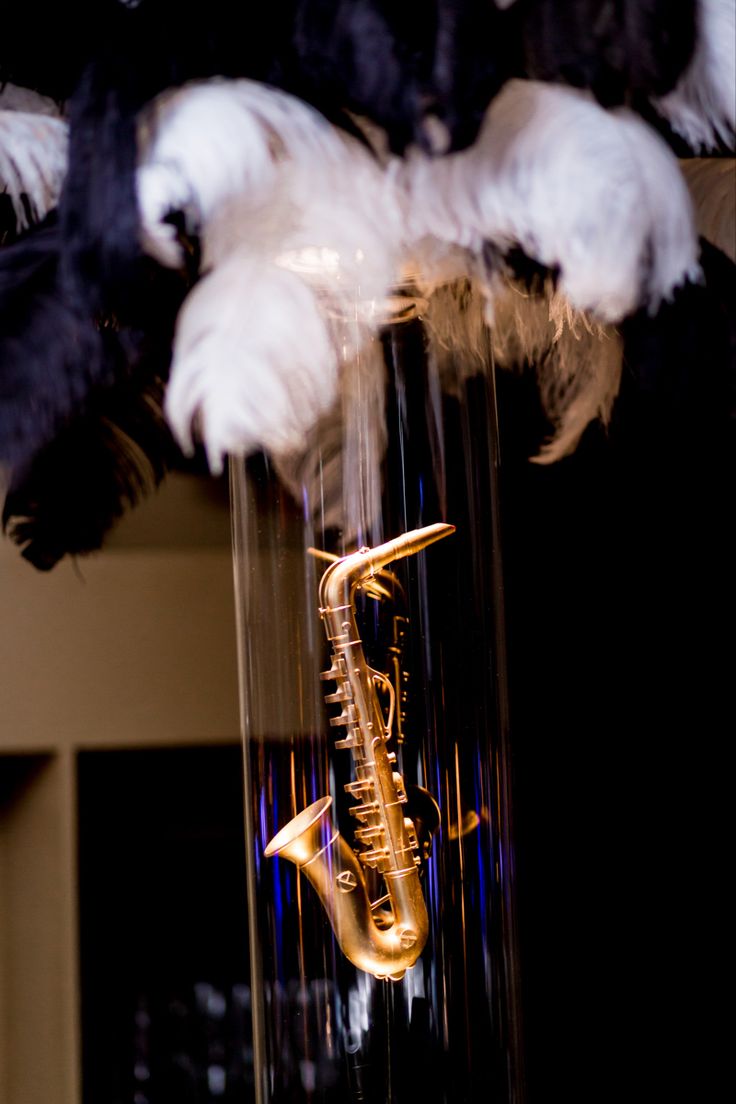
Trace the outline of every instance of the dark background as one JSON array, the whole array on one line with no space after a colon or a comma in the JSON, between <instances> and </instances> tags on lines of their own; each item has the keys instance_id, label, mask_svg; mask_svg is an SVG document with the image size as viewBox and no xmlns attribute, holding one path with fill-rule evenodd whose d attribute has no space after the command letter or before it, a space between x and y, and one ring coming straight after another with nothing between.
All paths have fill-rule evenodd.
<instances>
[{"instance_id":1,"label":"dark background","mask_svg":"<svg viewBox=\"0 0 736 1104\"><path fill-rule=\"evenodd\" d=\"M84 1104L191 1104L209 1100L245 1102L253 1098L243 811L242 756L240 745L216 747L80 753L78 758L79 804L83 1093ZM226 1071L227 1095L210 1092L222 1075Z\"/></svg>"},{"instance_id":2,"label":"dark background","mask_svg":"<svg viewBox=\"0 0 736 1104\"><path fill-rule=\"evenodd\" d=\"M729 733L733 733L733 431L724 392L732 355L727 341L713 349L713 325L686 340L673 310L667 322L667 348L654 341L655 360L645 363L641 342L629 341L621 395L610 428L590 427L575 455L547 468L529 464L545 425L536 403L533 375L499 377L503 541L509 659L518 897L527 1078L530 1104L553 1100L604 1100L715 1099L718 1019L716 994L728 946L718 931L720 889L726 856L723 814L728 802Z\"/></svg>"}]
</instances>

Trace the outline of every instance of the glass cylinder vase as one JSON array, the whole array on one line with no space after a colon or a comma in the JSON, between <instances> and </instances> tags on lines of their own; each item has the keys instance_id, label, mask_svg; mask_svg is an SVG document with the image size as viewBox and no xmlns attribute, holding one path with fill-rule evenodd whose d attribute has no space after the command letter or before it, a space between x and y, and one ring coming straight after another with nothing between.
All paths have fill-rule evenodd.
<instances>
[{"instance_id":1,"label":"glass cylinder vase","mask_svg":"<svg viewBox=\"0 0 736 1104\"><path fill-rule=\"evenodd\" d=\"M376 338L357 340L360 312L338 323L345 330L339 401L298 456L231 461L234 552L245 770L253 1029L258 1104L477 1104L520 1104L522 1093L501 563L497 505L497 434L491 353L460 289L438 306L406 288L381 306L386 324ZM463 324L447 323L447 310L458 311Z\"/></svg>"}]
</instances>

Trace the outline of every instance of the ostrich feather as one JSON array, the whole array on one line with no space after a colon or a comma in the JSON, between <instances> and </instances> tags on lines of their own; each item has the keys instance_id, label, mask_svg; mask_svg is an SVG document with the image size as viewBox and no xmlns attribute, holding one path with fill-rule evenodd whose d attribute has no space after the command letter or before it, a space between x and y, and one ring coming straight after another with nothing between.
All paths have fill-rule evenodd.
<instances>
[{"instance_id":1,"label":"ostrich feather","mask_svg":"<svg viewBox=\"0 0 736 1104\"><path fill-rule=\"evenodd\" d=\"M260 448L282 450L299 447L307 431L335 398L336 358L318 296L298 275L251 257L244 251L232 253L196 285L180 312L175 335L172 372L165 403L166 416L185 452L192 452L192 423L203 441L213 473L221 472L225 452L243 456Z\"/></svg>"},{"instance_id":2,"label":"ostrich feather","mask_svg":"<svg viewBox=\"0 0 736 1104\"><path fill-rule=\"evenodd\" d=\"M616 4L605 0L528 0L518 5L525 50L525 75L540 80L560 82L591 91L599 102L608 107L629 103L635 93L659 95L670 91L690 60L694 36L696 0L617 0Z\"/></svg>"},{"instance_id":3,"label":"ostrich feather","mask_svg":"<svg viewBox=\"0 0 736 1104\"><path fill-rule=\"evenodd\" d=\"M11 109L3 110L0 102L0 191L8 193L12 204L19 229L27 227L31 221L40 221L57 204L67 164L68 133L66 122L51 115Z\"/></svg>"},{"instance_id":4,"label":"ostrich feather","mask_svg":"<svg viewBox=\"0 0 736 1104\"><path fill-rule=\"evenodd\" d=\"M379 325L378 304L393 282L401 240L401 213L393 182L360 142L336 131L315 111L286 94L247 81L213 82L189 87L157 101L143 117L139 194L145 247L164 264L179 264L179 248L165 218L173 209L182 213L188 230L199 235L205 275L190 295L179 317L166 412L182 446L190 448L194 423L214 470L219 470L225 452L245 453L259 449L287 452L304 446L308 429L331 405L336 397L338 356L351 358ZM345 326L358 312L359 326Z\"/></svg>"},{"instance_id":5,"label":"ostrich feather","mask_svg":"<svg viewBox=\"0 0 736 1104\"><path fill-rule=\"evenodd\" d=\"M250 81L214 81L197 83L160 97L142 113L138 139L143 152L137 181L144 240L161 263L178 264L182 255L170 246L175 234L163 221L172 210L184 212L187 229L201 235L203 267L207 268L245 241L253 252L272 259L288 250L321 248L339 255L339 270L334 270L334 287L352 277L366 296L384 288L390 279L401 233L401 216L391 181L359 141L342 134L312 108L284 92Z\"/></svg>"},{"instance_id":6,"label":"ostrich feather","mask_svg":"<svg viewBox=\"0 0 736 1104\"><path fill-rule=\"evenodd\" d=\"M481 254L486 242L502 253L518 246L533 260L557 274L558 288L574 310L590 313L602 322L616 322L641 305L653 310L684 281L698 279L697 242L689 197L676 160L663 141L638 118L626 110L606 112L585 93L535 82L512 81L491 104L476 144L467 150L435 160L415 155L407 163L408 231L416 241L428 235Z\"/></svg>"},{"instance_id":7,"label":"ostrich feather","mask_svg":"<svg viewBox=\"0 0 736 1104\"><path fill-rule=\"evenodd\" d=\"M698 0L696 45L692 60L672 92L652 101L656 109L679 135L697 152L715 149L720 143L732 149L736 132L736 7L732 0Z\"/></svg>"},{"instance_id":8,"label":"ostrich feather","mask_svg":"<svg viewBox=\"0 0 736 1104\"><path fill-rule=\"evenodd\" d=\"M187 230L206 235L225 204L242 199L265 214L286 161L292 166L340 161L341 148L333 129L321 115L289 95L249 81L214 81L195 84L160 95L141 113L138 134L139 147L144 151L138 174L138 195L145 245L160 263L176 267L181 261L180 249L172 247L176 232L163 221L171 210L185 214Z\"/></svg>"},{"instance_id":9,"label":"ostrich feather","mask_svg":"<svg viewBox=\"0 0 736 1104\"><path fill-rule=\"evenodd\" d=\"M57 280L60 247L58 228L50 216L46 223L34 228L17 242L0 250L0 460L15 469L24 467L36 452L50 440L63 422L82 401L92 381L104 378L106 370L100 338L92 320L84 317L59 294Z\"/></svg>"},{"instance_id":10,"label":"ostrich feather","mask_svg":"<svg viewBox=\"0 0 736 1104\"><path fill-rule=\"evenodd\" d=\"M166 427L161 410L162 387L160 379L142 379L138 372L129 379L94 395L81 413L72 418L34 459L29 468L13 476L4 505L2 519L6 534L21 548L23 556L39 570L50 570L65 555L83 555L101 548L107 533L126 510L135 506L158 486L179 455Z\"/></svg>"},{"instance_id":11,"label":"ostrich feather","mask_svg":"<svg viewBox=\"0 0 736 1104\"><path fill-rule=\"evenodd\" d=\"M440 153L465 148L475 140L486 109L508 78L523 72L522 40L516 19L507 16L485 0L435 0L435 20L434 40L428 67L431 73L424 90L422 109L425 117L419 130L420 145L431 152Z\"/></svg>"},{"instance_id":12,"label":"ostrich feather","mask_svg":"<svg viewBox=\"0 0 736 1104\"><path fill-rule=\"evenodd\" d=\"M379 0L300 0L296 7L294 22L294 45L298 78L294 90L326 110L329 103L338 104L358 114L365 114L386 129L392 149L400 152L416 138L422 115L422 98L432 21L414 0L402 6Z\"/></svg>"},{"instance_id":13,"label":"ostrich feather","mask_svg":"<svg viewBox=\"0 0 736 1104\"><path fill-rule=\"evenodd\" d=\"M736 158L692 158L682 160L680 164L693 201L697 229L699 233L729 257L732 261L736 262Z\"/></svg>"},{"instance_id":14,"label":"ostrich feather","mask_svg":"<svg viewBox=\"0 0 736 1104\"><path fill-rule=\"evenodd\" d=\"M553 431L533 459L539 463L551 463L573 452L587 426L596 419L608 424L620 384L622 365L622 344L614 327L602 325L571 309L548 279L536 293L517 281L496 281L490 301L487 288L464 280L438 289L430 297L423 317L427 327L429 362L444 391L460 393L468 376L491 371L494 365L506 370L533 370L536 375L542 404Z\"/></svg>"}]
</instances>

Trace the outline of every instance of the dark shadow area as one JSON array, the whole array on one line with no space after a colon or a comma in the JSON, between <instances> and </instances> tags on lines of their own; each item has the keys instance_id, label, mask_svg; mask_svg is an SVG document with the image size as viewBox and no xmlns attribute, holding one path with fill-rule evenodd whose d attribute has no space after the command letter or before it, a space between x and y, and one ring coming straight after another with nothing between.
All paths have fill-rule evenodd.
<instances>
[{"instance_id":1,"label":"dark shadow area","mask_svg":"<svg viewBox=\"0 0 736 1104\"><path fill-rule=\"evenodd\" d=\"M545 431L531 376L499 376L503 542L509 658L518 902L529 1103L607 1100L707 1099L713 1041L718 1022L711 983L722 968L726 948L715 932L723 848L727 733L733 730L733 439L725 402L717 414L702 402L708 373L729 371L727 353L716 360L705 342L680 379L676 343L657 362L666 386L650 388L627 367L610 431L591 426L574 455L548 468L528 463Z\"/></svg>"},{"instance_id":2,"label":"dark shadow area","mask_svg":"<svg viewBox=\"0 0 736 1104\"><path fill-rule=\"evenodd\" d=\"M241 749L237 746L80 753L78 761L82 1021L83 1033L83 1097L85 1104L198 1104L215 1101L244 1103L253 1098L253 1083L244 845Z\"/></svg>"}]
</instances>

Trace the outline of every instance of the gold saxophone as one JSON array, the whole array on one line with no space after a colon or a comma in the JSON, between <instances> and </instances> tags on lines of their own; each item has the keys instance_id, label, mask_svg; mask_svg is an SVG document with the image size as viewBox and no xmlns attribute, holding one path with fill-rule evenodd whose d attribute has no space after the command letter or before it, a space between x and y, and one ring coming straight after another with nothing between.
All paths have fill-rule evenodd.
<instances>
[{"instance_id":1,"label":"gold saxophone","mask_svg":"<svg viewBox=\"0 0 736 1104\"><path fill-rule=\"evenodd\" d=\"M404 815L405 789L402 777L394 768L397 757L386 748L396 710L395 691L390 679L367 664L355 618L355 592L387 564L415 553L454 532L455 526L440 523L411 531L372 549L364 548L329 565L320 582L320 614L333 651L332 666L320 678L336 682L337 690L325 697L328 703L342 703L342 713L329 719L332 726L345 726L347 732L335 745L353 751L356 778L344 787L359 802L349 810L361 824L354 833L361 849L355 854L331 822L332 796L323 797L294 817L267 845L265 855L287 857L303 871L319 895L344 955L359 968L379 978L400 979L419 957L428 935L428 918L417 869L420 861L414 822ZM387 893L377 901L371 901L364 868L369 867L384 879ZM389 717L385 720L376 685L382 684L390 696Z\"/></svg>"}]
</instances>

